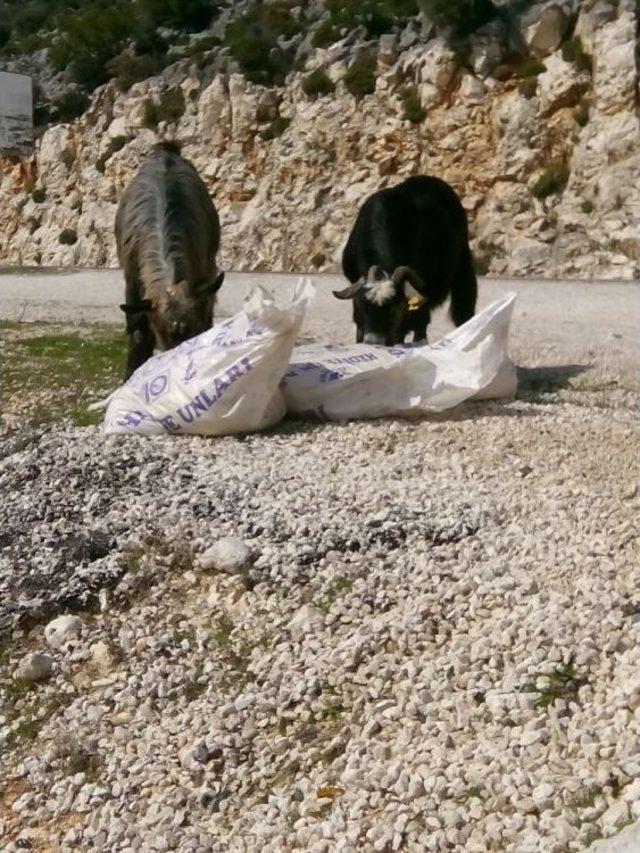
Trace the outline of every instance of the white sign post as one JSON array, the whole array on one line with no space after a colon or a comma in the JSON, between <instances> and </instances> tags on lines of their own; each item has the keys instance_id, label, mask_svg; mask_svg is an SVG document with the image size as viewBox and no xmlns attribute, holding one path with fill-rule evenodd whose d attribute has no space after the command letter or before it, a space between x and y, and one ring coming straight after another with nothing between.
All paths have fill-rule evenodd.
<instances>
[{"instance_id":1,"label":"white sign post","mask_svg":"<svg viewBox=\"0 0 640 853\"><path fill-rule=\"evenodd\" d=\"M31 155L33 151L33 88L31 76L0 71L0 154L17 155Z\"/></svg>"}]
</instances>

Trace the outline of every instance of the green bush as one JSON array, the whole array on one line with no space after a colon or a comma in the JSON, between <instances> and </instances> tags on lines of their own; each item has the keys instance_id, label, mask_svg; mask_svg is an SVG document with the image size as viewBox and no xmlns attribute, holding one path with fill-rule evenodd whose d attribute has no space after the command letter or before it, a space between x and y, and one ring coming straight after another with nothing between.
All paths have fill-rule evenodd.
<instances>
[{"instance_id":1,"label":"green bush","mask_svg":"<svg viewBox=\"0 0 640 853\"><path fill-rule=\"evenodd\" d=\"M261 138L266 141L272 140L280 137L291 124L291 118L284 117L280 116L273 121L267 128L260 133Z\"/></svg>"},{"instance_id":2,"label":"green bush","mask_svg":"<svg viewBox=\"0 0 640 853\"><path fill-rule=\"evenodd\" d=\"M16 35L30 35L42 29L48 29L52 28L56 14L67 8L78 8L80 0L71 0L67 3L63 0L12 0L6 0L2 5L3 25Z\"/></svg>"},{"instance_id":3,"label":"green bush","mask_svg":"<svg viewBox=\"0 0 640 853\"><path fill-rule=\"evenodd\" d=\"M448 30L453 39L464 38L494 18L499 11L490 0L417 0L420 9L427 20L431 21L440 29Z\"/></svg>"},{"instance_id":4,"label":"green bush","mask_svg":"<svg viewBox=\"0 0 640 853\"><path fill-rule=\"evenodd\" d=\"M246 77L252 82L264 85L282 85L287 74L291 68L291 60L278 45L278 39L282 38L289 39L301 31L301 25L291 14L287 3L283 2L274 5L252 7L239 18L228 25L225 31L225 43L229 48L232 56L239 64Z\"/></svg>"},{"instance_id":5,"label":"green bush","mask_svg":"<svg viewBox=\"0 0 640 853\"><path fill-rule=\"evenodd\" d=\"M41 203L45 201L46 197L46 190L42 187L35 189L32 193L32 200L36 203Z\"/></svg>"},{"instance_id":6,"label":"green bush","mask_svg":"<svg viewBox=\"0 0 640 853\"><path fill-rule=\"evenodd\" d=\"M73 245L77 242L78 238L77 232L73 229L67 228L62 231L59 235L58 239L60 244L67 245Z\"/></svg>"},{"instance_id":7,"label":"green bush","mask_svg":"<svg viewBox=\"0 0 640 853\"><path fill-rule=\"evenodd\" d=\"M212 0L136 0L140 15L147 24L153 27L166 27L196 31L204 29L219 10L219 3Z\"/></svg>"},{"instance_id":8,"label":"green bush","mask_svg":"<svg viewBox=\"0 0 640 853\"><path fill-rule=\"evenodd\" d=\"M335 91L335 85L329 77L324 69L316 69L304 78L302 84L302 89L305 95L313 99L321 96L330 94Z\"/></svg>"},{"instance_id":9,"label":"green bush","mask_svg":"<svg viewBox=\"0 0 640 853\"><path fill-rule=\"evenodd\" d=\"M206 26L218 10L218 4L212 0L117 0L108 4L101 0L93 3L86 3L75 10L61 14L54 20L59 33L49 48L51 61L57 70L69 69L73 79L88 89L92 89L108 80L110 76L116 76L123 91L135 82L156 72L161 66L161 60L166 50L166 44L156 31L156 27L163 26L193 30ZM122 52L131 39L138 59ZM155 66L150 59L142 60L143 56L154 58Z\"/></svg>"},{"instance_id":10,"label":"green bush","mask_svg":"<svg viewBox=\"0 0 640 853\"><path fill-rule=\"evenodd\" d=\"M416 124L421 123L426 117L427 113L422 104L417 86L412 86L406 88L402 94L403 114L404 119Z\"/></svg>"},{"instance_id":11,"label":"green bush","mask_svg":"<svg viewBox=\"0 0 640 853\"><path fill-rule=\"evenodd\" d=\"M525 98L530 99L534 97L537 91L537 83L538 85L537 77L534 76L528 77L521 80L518 85L518 90Z\"/></svg>"},{"instance_id":12,"label":"green bush","mask_svg":"<svg viewBox=\"0 0 640 853\"><path fill-rule=\"evenodd\" d=\"M374 54L368 53L362 55L353 61L349 67L344 79L345 85L348 91L357 98L361 98L367 95L375 92L376 78L376 58Z\"/></svg>"},{"instance_id":13,"label":"green bush","mask_svg":"<svg viewBox=\"0 0 640 853\"><path fill-rule=\"evenodd\" d=\"M329 19L321 22L317 29L314 32L312 39L313 46L320 48L326 48L338 40L339 40L340 36L334 24Z\"/></svg>"},{"instance_id":14,"label":"green bush","mask_svg":"<svg viewBox=\"0 0 640 853\"><path fill-rule=\"evenodd\" d=\"M173 123L177 121L184 115L186 107L183 91L178 87L174 87L169 89L161 95L158 107L159 119L168 123Z\"/></svg>"},{"instance_id":15,"label":"green bush","mask_svg":"<svg viewBox=\"0 0 640 853\"><path fill-rule=\"evenodd\" d=\"M574 110L573 115L576 122L580 127L585 127L589 120L589 115L590 111L588 101L582 100Z\"/></svg>"},{"instance_id":16,"label":"green bush","mask_svg":"<svg viewBox=\"0 0 640 853\"><path fill-rule=\"evenodd\" d=\"M154 75L160 70L157 60L149 54L140 56L134 55L127 51L124 51L107 62L106 69L110 76L115 78L116 85L121 92L126 92L136 83Z\"/></svg>"},{"instance_id":17,"label":"green bush","mask_svg":"<svg viewBox=\"0 0 640 853\"><path fill-rule=\"evenodd\" d=\"M160 121L158 106L156 102L151 98L147 98L143 105L143 112L142 123L144 127L151 129L155 129Z\"/></svg>"},{"instance_id":18,"label":"green bush","mask_svg":"<svg viewBox=\"0 0 640 853\"><path fill-rule=\"evenodd\" d=\"M130 34L130 20L131 14L129 8L121 0L110 7L88 6L83 9L63 15L59 22L59 34L49 49L49 57L57 71L68 69L74 81L90 89L107 81L109 76L106 66L108 62L121 48L125 40Z\"/></svg>"},{"instance_id":19,"label":"green bush","mask_svg":"<svg viewBox=\"0 0 640 853\"><path fill-rule=\"evenodd\" d=\"M326 0L325 7L328 16L322 21L314 33L312 40L315 47L326 47L342 38L343 34L360 26L364 27L369 38L376 38L385 33L392 31L394 27L403 27L409 19L418 13L418 0L360 0L360 2L345 2L345 0Z\"/></svg>"},{"instance_id":20,"label":"green bush","mask_svg":"<svg viewBox=\"0 0 640 853\"><path fill-rule=\"evenodd\" d=\"M77 89L70 89L64 93L52 102L52 109L58 121L63 122L69 122L79 117L87 108L89 104L89 98L85 92Z\"/></svg>"},{"instance_id":21,"label":"green bush","mask_svg":"<svg viewBox=\"0 0 640 853\"><path fill-rule=\"evenodd\" d=\"M554 194L562 192L566 186L569 176L569 170L566 164L561 161L557 161L552 163L530 188L532 195L539 199L542 199Z\"/></svg>"},{"instance_id":22,"label":"green bush","mask_svg":"<svg viewBox=\"0 0 640 853\"><path fill-rule=\"evenodd\" d=\"M584 200L581 204L581 209L583 213L588 214L592 213L594 209L594 203L589 200Z\"/></svg>"},{"instance_id":23,"label":"green bush","mask_svg":"<svg viewBox=\"0 0 640 853\"><path fill-rule=\"evenodd\" d=\"M584 70L591 74L593 69L593 61L591 56L585 52L580 36L575 36L562 44L562 56L565 61L574 63L580 70Z\"/></svg>"},{"instance_id":24,"label":"green bush","mask_svg":"<svg viewBox=\"0 0 640 853\"><path fill-rule=\"evenodd\" d=\"M136 55L141 56L149 55L155 58L159 65L163 65L169 45L154 28L141 28L141 31L137 33L132 33L134 51Z\"/></svg>"},{"instance_id":25,"label":"green bush","mask_svg":"<svg viewBox=\"0 0 640 853\"><path fill-rule=\"evenodd\" d=\"M210 36L205 36L186 46L183 54L188 57L197 58L212 50L221 44L221 40L212 35Z\"/></svg>"}]
</instances>

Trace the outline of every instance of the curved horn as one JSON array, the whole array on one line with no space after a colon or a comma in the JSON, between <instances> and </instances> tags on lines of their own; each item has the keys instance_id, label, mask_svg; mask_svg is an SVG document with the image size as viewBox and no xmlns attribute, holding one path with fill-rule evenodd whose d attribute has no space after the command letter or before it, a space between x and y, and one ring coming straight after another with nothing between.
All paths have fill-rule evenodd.
<instances>
[{"instance_id":1,"label":"curved horn","mask_svg":"<svg viewBox=\"0 0 640 853\"><path fill-rule=\"evenodd\" d=\"M344 300L353 298L355 296L362 286L362 282L360 280L356 282L349 285L341 291L333 291L333 294L336 298Z\"/></svg>"},{"instance_id":2,"label":"curved horn","mask_svg":"<svg viewBox=\"0 0 640 853\"><path fill-rule=\"evenodd\" d=\"M407 280L417 292L422 295L426 295L427 291L426 285L419 275L411 268L407 266L399 266L394 271L392 278L394 285L399 286Z\"/></svg>"}]
</instances>

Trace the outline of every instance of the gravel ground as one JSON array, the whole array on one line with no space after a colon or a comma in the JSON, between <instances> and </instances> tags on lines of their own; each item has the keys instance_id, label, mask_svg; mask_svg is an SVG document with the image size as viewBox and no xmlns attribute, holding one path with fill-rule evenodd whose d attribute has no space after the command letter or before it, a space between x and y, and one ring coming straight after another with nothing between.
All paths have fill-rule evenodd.
<instances>
[{"instance_id":1,"label":"gravel ground","mask_svg":"<svg viewBox=\"0 0 640 853\"><path fill-rule=\"evenodd\" d=\"M528 353L519 400L502 403L475 403L418 423L383 421L342 425L287 422L262 435L214 440L106 438L96 428L4 426L0 467L0 628L7 638L2 653L0 747L4 763L0 827L4 849L141 851L500 851L552 853L585 850L596 838L612 836L640 816L638 625L640 609L634 584L637 561L637 440L634 383L608 350L577 351L578 362L595 361L593 370L531 370L550 353L544 340L526 346L520 336L513 349ZM238 537L251 552L239 570L211 557L210 547L224 536ZM77 620L45 632L49 619L73 612ZM614 330L604 327L596 334L607 341Z\"/></svg>"}]
</instances>

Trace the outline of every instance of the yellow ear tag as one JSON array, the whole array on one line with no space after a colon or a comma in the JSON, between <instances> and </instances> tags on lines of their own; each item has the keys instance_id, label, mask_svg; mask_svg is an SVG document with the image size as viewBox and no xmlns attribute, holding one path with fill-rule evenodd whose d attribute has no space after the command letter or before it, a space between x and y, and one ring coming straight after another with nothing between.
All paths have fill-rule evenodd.
<instances>
[{"instance_id":1,"label":"yellow ear tag","mask_svg":"<svg viewBox=\"0 0 640 853\"><path fill-rule=\"evenodd\" d=\"M408 301L408 307L407 305L409 311L414 311L418 309L425 301L424 296L416 295L411 297Z\"/></svg>"}]
</instances>

